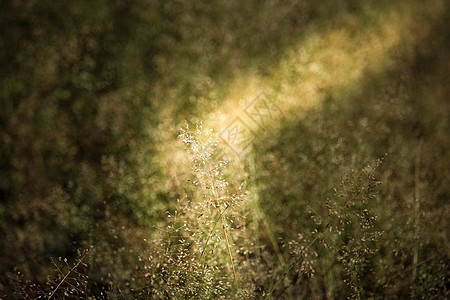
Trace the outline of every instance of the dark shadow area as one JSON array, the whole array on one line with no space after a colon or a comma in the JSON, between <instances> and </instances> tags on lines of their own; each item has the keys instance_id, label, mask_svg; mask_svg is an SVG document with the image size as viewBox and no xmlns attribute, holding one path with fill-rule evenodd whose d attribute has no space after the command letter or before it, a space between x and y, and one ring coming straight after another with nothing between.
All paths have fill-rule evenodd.
<instances>
[{"instance_id":1,"label":"dark shadow area","mask_svg":"<svg viewBox=\"0 0 450 300\"><path fill-rule=\"evenodd\" d=\"M301 269L290 273L292 285L279 291L280 297L290 291L300 297L314 297L324 289L340 299L360 288L362 298L408 297L421 295L437 299L448 294L449 245L448 236L449 191L450 108L448 97L450 93L448 77L450 62L449 28L446 23L449 15L448 7L441 18L431 26L431 30L416 41L413 56L409 58L400 51L393 53L395 64L379 74L366 69L364 79L354 87L345 87L340 90L324 90L326 102L297 119L292 118L272 131L265 132L255 146L255 159L258 167L254 181L257 186L261 204L282 248L282 241L299 241L298 232L303 236L300 240L311 241L327 224L330 229L336 220L345 221L342 232L328 235L329 240L312 246L317 256L303 260L314 265L320 270L315 277L307 277ZM362 252L360 258L377 249L374 256L360 261L360 270L356 261L346 261L346 251L360 252L365 242L368 249ZM369 226L360 219L363 209L368 209L378 216L375 223ZM374 179L367 175L368 166L375 165L378 158L383 160L373 173ZM272 249L274 258L276 252L271 243L270 238L265 232L261 242ZM381 183L376 193L372 194L371 184L375 180ZM382 233L376 240L365 239L368 233ZM350 198L359 203L352 204L342 200ZM345 278L352 284L341 284ZM329 247L336 252L329 256ZM334 200L338 208L331 206Z\"/></svg>"}]
</instances>

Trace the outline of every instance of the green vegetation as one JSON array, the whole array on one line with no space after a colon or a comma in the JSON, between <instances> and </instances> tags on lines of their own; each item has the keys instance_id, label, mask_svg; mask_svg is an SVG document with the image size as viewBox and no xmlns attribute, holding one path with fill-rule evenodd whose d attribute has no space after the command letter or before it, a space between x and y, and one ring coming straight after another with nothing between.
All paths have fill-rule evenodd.
<instances>
[{"instance_id":1,"label":"green vegetation","mask_svg":"<svg viewBox=\"0 0 450 300\"><path fill-rule=\"evenodd\" d=\"M257 0L205 1L30 1L0 1L0 298L49 299L368 299L445 299L450 297L449 206L450 192L450 80L450 7L447 1L301 1ZM237 117L252 133L240 137L248 147L237 156L225 142L225 130ZM247 115L254 99L279 108L264 116Z\"/></svg>"}]
</instances>

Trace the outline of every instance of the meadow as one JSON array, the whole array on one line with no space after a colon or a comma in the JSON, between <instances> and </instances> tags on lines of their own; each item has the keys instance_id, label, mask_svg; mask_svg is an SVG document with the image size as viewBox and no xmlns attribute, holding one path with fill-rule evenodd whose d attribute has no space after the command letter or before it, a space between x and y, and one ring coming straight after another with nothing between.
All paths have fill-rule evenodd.
<instances>
[{"instance_id":1,"label":"meadow","mask_svg":"<svg viewBox=\"0 0 450 300\"><path fill-rule=\"evenodd\" d=\"M0 1L0 299L445 299L450 297L450 150L450 36L448 0L377 1L335 0L324 2L306 0L190 1Z\"/></svg>"}]
</instances>

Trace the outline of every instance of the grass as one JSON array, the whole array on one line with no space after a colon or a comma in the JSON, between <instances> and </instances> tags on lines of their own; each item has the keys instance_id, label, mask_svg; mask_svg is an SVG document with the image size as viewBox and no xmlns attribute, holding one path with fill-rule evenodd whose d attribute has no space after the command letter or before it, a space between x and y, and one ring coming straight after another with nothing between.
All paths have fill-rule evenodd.
<instances>
[{"instance_id":1,"label":"grass","mask_svg":"<svg viewBox=\"0 0 450 300\"><path fill-rule=\"evenodd\" d=\"M223 213L228 208L228 204L223 210L221 207L221 203L224 198L219 196L218 189L225 190L227 183L223 181L219 166L211 166L209 159L212 149L208 149L209 146L213 147L216 140L215 138L210 136L206 141L201 139L203 132L202 124L197 124L196 132L190 132L188 126L180 135L180 136L189 148L192 156L193 165L193 169L195 173L201 172L202 174L198 178L201 186L205 186L205 188L211 190L212 196L214 198L215 208L217 208L222 227L227 248L233 272L236 289L238 289L238 283L235 269L233 261L233 257L227 231ZM202 182L203 179L207 182ZM202 249L202 256L204 252ZM215 228L215 223L213 229Z\"/></svg>"},{"instance_id":2,"label":"grass","mask_svg":"<svg viewBox=\"0 0 450 300\"><path fill-rule=\"evenodd\" d=\"M1 265L0 297L114 299L353 299L417 298L442 299L449 296L449 248L447 216L449 212L449 137L448 72L449 66L448 4L444 1L333 1L331 5L302 1L256 1L151 3L144 1L136 5L102 4L86 18L83 4L67 11L68 17L59 19L57 7L37 11L31 4L19 17L25 20L4 27L3 36L27 35L23 25L30 13L33 31L15 56L12 45L0 55L3 62L12 57L28 70L39 70L40 77L14 71L12 65L0 72L4 98L6 128L0 131L7 159L0 160L3 170L0 191L0 248L4 254ZM248 130L242 137L248 147L237 156L224 141L224 131L238 117ZM265 118L262 127L248 113L248 104L261 95L280 109ZM73 22L84 28L55 43L61 34L52 22L71 28ZM49 264L47 256L68 257ZM21 84L13 82L30 82L30 96ZM95 248L77 254L76 249Z\"/></svg>"}]
</instances>

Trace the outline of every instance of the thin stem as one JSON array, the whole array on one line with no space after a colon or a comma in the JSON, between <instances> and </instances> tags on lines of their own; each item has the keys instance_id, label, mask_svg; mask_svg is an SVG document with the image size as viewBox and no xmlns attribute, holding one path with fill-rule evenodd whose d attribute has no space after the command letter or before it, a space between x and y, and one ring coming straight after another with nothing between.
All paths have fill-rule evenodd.
<instances>
[{"instance_id":1,"label":"thin stem","mask_svg":"<svg viewBox=\"0 0 450 300\"><path fill-rule=\"evenodd\" d=\"M235 269L232 256L230 242L229 244L228 236L225 225L224 218L221 212L220 205L219 208L218 206L220 215L221 213L222 228L223 226L224 235L226 240L228 251L230 257L230 261L232 266L236 288L239 289L236 272Z\"/></svg>"},{"instance_id":2,"label":"thin stem","mask_svg":"<svg viewBox=\"0 0 450 300\"><path fill-rule=\"evenodd\" d=\"M203 245L202 254L201 252L200 259L201 259L205 251L207 245L212 235L212 233L214 230L220 218L225 212L228 207L225 208L225 209L216 220L216 222L214 224L213 228L212 228L208 237L206 241Z\"/></svg>"},{"instance_id":3,"label":"thin stem","mask_svg":"<svg viewBox=\"0 0 450 300\"><path fill-rule=\"evenodd\" d=\"M274 249L277 255L277 257L282 266L286 264L276 240L270 225L264 212L260 204L257 192L256 191L252 184L250 187L252 194L253 203L255 207L256 215L258 219L262 220L263 225L268 235ZM249 161L250 163L251 180L255 180L255 175L256 171L255 170L254 158L252 155Z\"/></svg>"},{"instance_id":4,"label":"thin stem","mask_svg":"<svg viewBox=\"0 0 450 300\"><path fill-rule=\"evenodd\" d=\"M220 206L219 197L215 183L214 178L214 177L215 176L211 175L210 180L211 178L211 186L213 191L213 195L219 212L223 230L226 242L228 252L233 271L234 279L236 286L237 291L239 288L238 284L237 277L233 260L233 258L227 232L226 229L224 216ZM211 165L209 161L208 162L208 173L213 174Z\"/></svg>"},{"instance_id":5,"label":"thin stem","mask_svg":"<svg viewBox=\"0 0 450 300\"><path fill-rule=\"evenodd\" d=\"M239 287L237 280L236 271L234 267L233 256L231 253L231 249L230 242L228 238L227 230L225 226L225 219L223 216L222 209L220 208L219 195L218 196L217 191L216 184L214 183L214 179L211 175L211 184L215 200L216 200L217 209L219 210L220 218L222 222L223 235L225 236L225 240L227 244L228 253L230 257L231 266L233 269L234 281L236 285L236 288L238 291ZM209 169L209 173L212 174L211 169L211 165L208 164Z\"/></svg>"},{"instance_id":6,"label":"thin stem","mask_svg":"<svg viewBox=\"0 0 450 300\"><path fill-rule=\"evenodd\" d=\"M211 178L214 195L219 212L222 224L222 226L224 234L226 241L228 251L233 271L236 288L239 289L236 272L235 269L232 255L231 248L229 241L228 236L225 225L225 222L222 211L220 207L219 197L215 186L214 180L215 179Z\"/></svg>"},{"instance_id":7,"label":"thin stem","mask_svg":"<svg viewBox=\"0 0 450 300\"><path fill-rule=\"evenodd\" d=\"M67 278L70 274L72 272L79 266L84 259L90 252L92 248L92 246L78 261L68 272L62 279L56 287L50 294L48 299L51 299L62 284Z\"/></svg>"},{"instance_id":8,"label":"thin stem","mask_svg":"<svg viewBox=\"0 0 450 300\"><path fill-rule=\"evenodd\" d=\"M295 260L284 273L280 279L278 281L273 287L267 295L266 298L270 296L275 290L281 282L282 282L293 267L304 255L304 251L303 250ZM314 239L310 243L306 248L305 250L312 246L314 244L321 234L322 233L318 233ZM328 227L328 223L327 226L324 228Z\"/></svg>"},{"instance_id":9,"label":"thin stem","mask_svg":"<svg viewBox=\"0 0 450 300\"><path fill-rule=\"evenodd\" d=\"M414 204L414 239L415 245L414 243L413 260L413 265L418 265L419 247L419 220L420 214L419 216L420 208L420 167L421 149L422 143L420 141L416 151L415 168L414 189L415 187ZM414 282L416 278L417 268L414 268L412 273L413 281ZM413 292L414 294L414 289Z\"/></svg>"}]
</instances>

